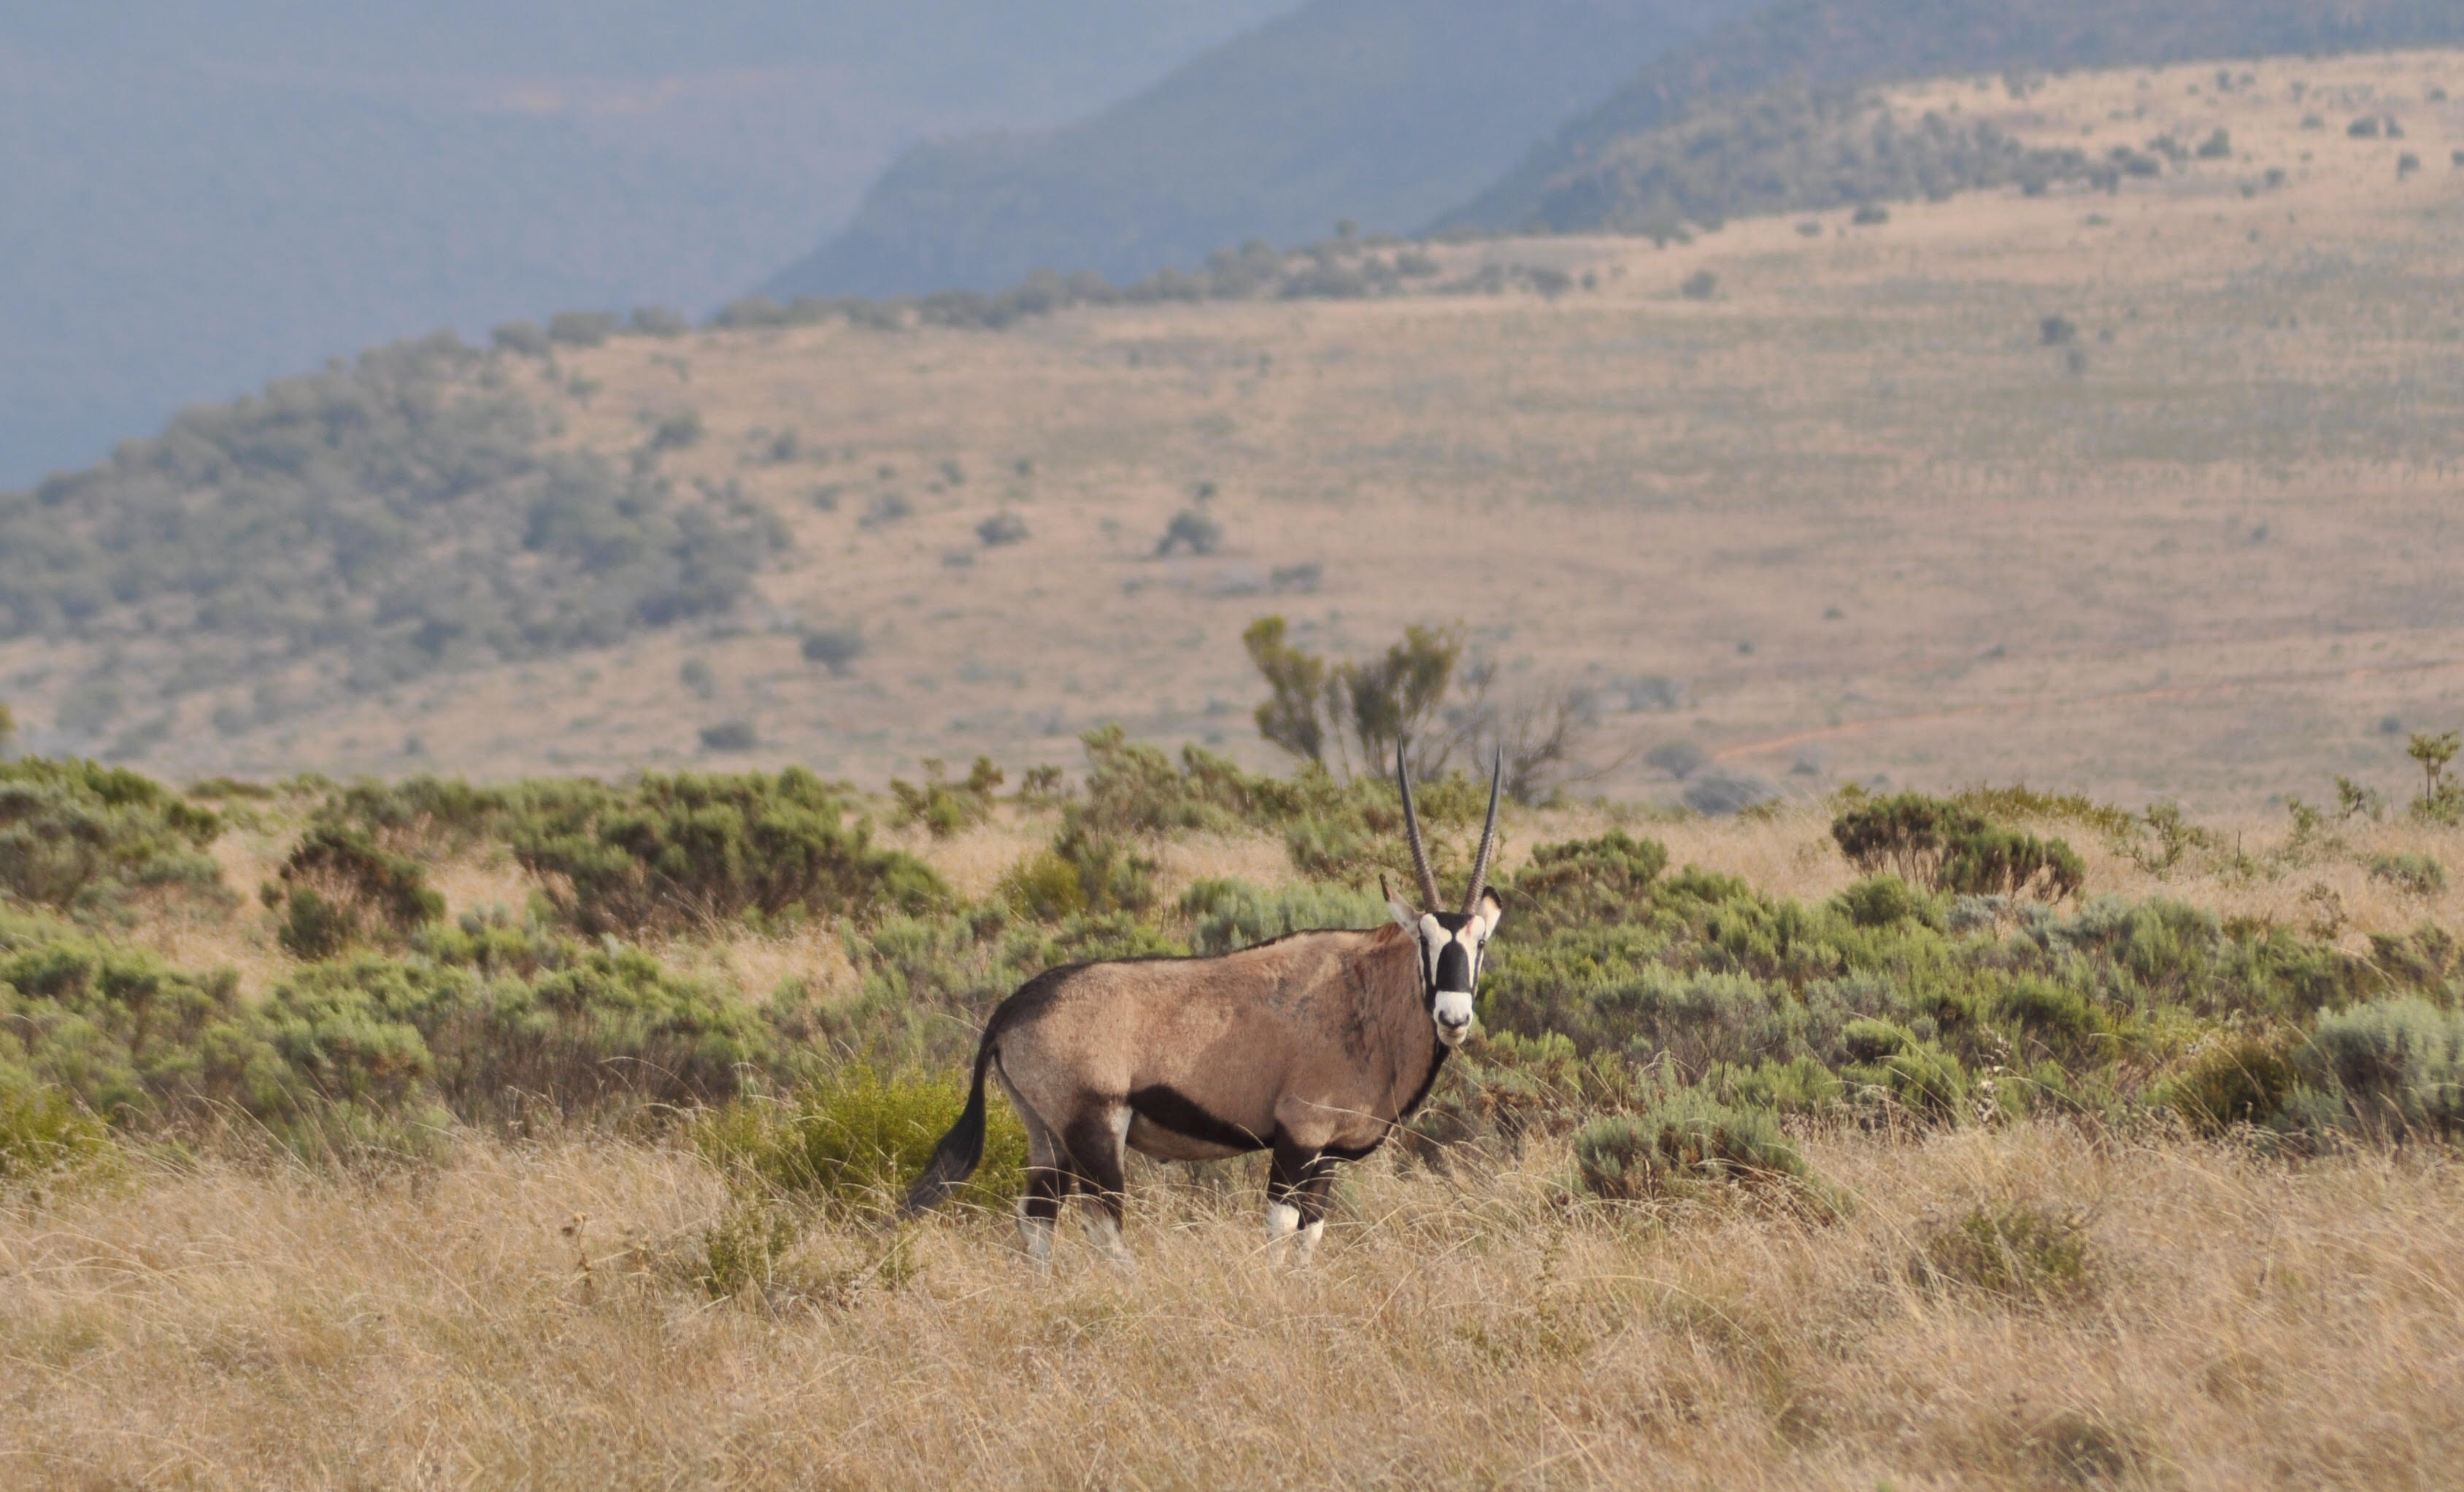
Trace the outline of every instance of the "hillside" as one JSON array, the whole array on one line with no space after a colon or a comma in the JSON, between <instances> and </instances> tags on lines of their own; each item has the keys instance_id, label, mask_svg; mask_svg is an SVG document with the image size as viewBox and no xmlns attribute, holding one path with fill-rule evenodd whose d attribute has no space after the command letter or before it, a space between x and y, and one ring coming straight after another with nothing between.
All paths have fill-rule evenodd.
<instances>
[{"instance_id":1,"label":"hillside","mask_svg":"<svg viewBox=\"0 0 2464 1492\"><path fill-rule=\"evenodd\" d=\"M1203 740L1254 766L1276 760L1249 720L1263 691L1240 639L1256 617L1281 612L1306 647L1338 659L1384 648L1409 625L1462 621L1505 697L1582 693L1604 788L1673 796L1683 785L1641 755L1665 745L1795 791L1870 778L1944 785L1988 777L2231 808L2328 792L2334 773L2402 789L2404 733L2464 725L2453 473L2464 461L2464 329L2453 296L2464 211L2464 55L2431 52L2238 64L2219 93L2216 62L2053 78L2022 99L1960 79L1882 93L1893 120L1959 116L2033 150L2150 157L2156 172L1965 193L1859 224L1848 209L1740 220L1689 241L1571 236L1422 247L1334 244L1243 297L1081 306L984 331L882 305L785 325L605 337L572 323L530 351L430 348L407 403L375 399L385 358L189 421L96 471L7 502L9 615L0 679L29 748L111 752L163 773L623 771L665 762L794 762L872 782L987 753L1011 770L1078 759L1077 733L1115 717L1142 737ZM592 473L576 524L532 522L567 462ZM472 418L406 446L393 420L426 428L428 398ZM240 559L225 535L312 534ZM1301 280L1349 296L1288 298Z\"/></svg>"},{"instance_id":2,"label":"hillside","mask_svg":"<svg viewBox=\"0 0 2464 1492\"><path fill-rule=\"evenodd\" d=\"M1317 0L1204 54L1149 89L1091 118L1052 130L936 140L910 150L874 185L847 229L763 287L772 296L867 295L1006 286L1035 270L1095 271L1125 281L1259 237L1280 244L1316 238L1346 218L1377 231L1405 230L1489 181L1535 138L1584 106L1640 62L1742 10L1747 0L1548 0L1507 7L1466 0Z\"/></svg>"},{"instance_id":3,"label":"hillside","mask_svg":"<svg viewBox=\"0 0 2464 1492\"><path fill-rule=\"evenodd\" d=\"M561 0L323 8L263 0L204 6L165 0L99 7L31 0L0 9L0 487L95 460L119 437L339 353L451 325L469 335L543 307L668 305L696 313L730 297L844 221L881 168L913 140L950 131L1048 124L1122 96L1290 0L1089 0L1055 10L952 0L891 9L842 0L625 0L580 9Z\"/></svg>"},{"instance_id":4,"label":"hillside","mask_svg":"<svg viewBox=\"0 0 2464 1492\"><path fill-rule=\"evenodd\" d=\"M1965 73L2013 73L2017 88L2045 72L2219 58L2308 55L2464 42L2464 11L2431 0L2371 0L2330 6L2315 0L2208 0L2188 4L2105 0L1778 0L1650 61L1602 101L1568 122L1500 180L1467 202L1434 217L1430 230L1587 231L1661 216L1669 204L1635 157L1682 147L1679 138L1654 143L1653 134L1684 123L1687 135L1721 134L1807 89L1837 90ZM1715 192L1695 210L1716 217L1751 211L1832 206L1840 195L1810 181L1796 192ZM1717 179L1743 184L1793 164L1784 151L1761 170L1732 171ZM1870 182L1887 195L1886 173Z\"/></svg>"}]
</instances>

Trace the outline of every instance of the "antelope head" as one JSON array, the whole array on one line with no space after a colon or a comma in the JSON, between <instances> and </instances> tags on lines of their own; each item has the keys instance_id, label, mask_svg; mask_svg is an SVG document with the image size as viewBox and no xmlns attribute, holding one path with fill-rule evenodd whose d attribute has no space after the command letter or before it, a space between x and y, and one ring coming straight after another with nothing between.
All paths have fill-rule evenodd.
<instances>
[{"instance_id":1,"label":"antelope head","mask_svg":"<svg viewBox=\"0 0 2464 1492\"><path fill-rule=\"evenodd\" d=\"M1468 1034L1474 1016L1474 1000L1485 945L1502 919L1503 902L1485 885L1494 848L1502 773L1502 755L1494 771L1484 830L1461 911L1438 911L1441 899L1418 821L1402 747L1398 742L1397 771L1407 834L1421 902L1419 911L1389 896L1388 907L1396 922L1417 939L1427 1004L1441 1042L1449 1048L1459 1046Z\"/></svg>"}]
</instances>

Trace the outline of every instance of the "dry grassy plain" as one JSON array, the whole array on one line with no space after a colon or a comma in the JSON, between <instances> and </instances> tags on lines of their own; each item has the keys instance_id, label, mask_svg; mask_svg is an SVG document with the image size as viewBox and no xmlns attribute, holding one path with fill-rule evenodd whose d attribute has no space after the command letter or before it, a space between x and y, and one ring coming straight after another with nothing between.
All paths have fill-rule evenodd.
<instances>
[{"instance_id":1,"label":"dry grassy plain","mask_svg":"<svg viewBox=\"0 0 2464 1492\"><path fill-rule=\"evenodd\" d=\"M1375 1160L1356 1170L1317 1265L1293 1273L1262 1258L1254 1177L1226 1191L1145 1174L1133 1181L1134 1279L1086 1248L1062 1248L1052 1279L1034 1280L995 1219L934 1223L887 1262L881 1241L841 1227L812 1237L767 1305L711 1304L691 1280L721 1196L711 1175L678 1152L605 1141L467 1147L440 1174L364 1184L212 1163L0 1218L0 1475L11 1487L541 1487L1887 1486L2453 1487L2464 1437L2464 1177L2447 1159L2357 1155L2294 1167L2203 1144L2129 1145L2029 1127L1906 1141L1854 1133L1812 1137L1808 1158L1857 1198L1854 1218L1825 1226L1752 1210L1614 1211L1567 1205L1553 1150L1444 1177ZM2085 1218L2085 1283L2050 1300L1925 1285L1913 1262L1965 1210L2016 1201Z\"/></svg>"},{"instance_id":2,"label":"dry grassy plain","mask_svg":"<svg viewBox=\"0 0 2464 1492\"><path fill-rule=\"evenodd\" d=\"M2283 1160L2235 1145L2024 1124L1925 1133L1816 1128L1797 1134L1809 1161L1855 1208L1829 1224L1762 1205L1610 1207L1572 1199L1562 1141L1432 1171L1389 1152L1350 1170L1316 1266L1294 1272L1261 1257L1257 1167L1139 1168L1133 1176L1134 1280L1075 1245L1039 1281L993 1217L937 1218L900 1247L851 1223L818 1223L764 1300L713 1303L698 1283L705 1238L728 1207L718 1176L679 1143L580 1132L519 1144L471 1134L433 1171L354 1178L214 1151L201 1164L135 1158L119 1177L49 1196L0 1198L0 1485L31 1487L1222 1486L2452 1487L2464 1447L2464 1174L2439 1147ZM2081 838L2096 893L2179 896L2227 914L2304 919L2310 884L2337 889L2355 932L2464 924L2464 889L2409 898L2361 873L2363 856L2403 850L2464 865L2464 833L2356 823L2343 848L2297 872L2251 879L2195 856L2162 881ZM1971 1210L2015 1205L2082 1222L2084 1277L2073 1288L2010 1297L1929 1282L1915 1261ZM1739 873L1782 895L1825 896L1850 878L1815 811L1653 825L1678 862ZM789 972L848 994L829 937L737 933L661 946L662 958L758 998ZM232 963L254 982L281 964L253 911L214 925L149 929L187 964ZM1051 831L1031 817L917 847L967 889ZM1262 838L1166 845L1166 890L1204 873L1284 880L1280 847ZM441 872L454 912L523 895L519 872L480 859ZM1508 854L1600 825L1579 809L1514 816ZM240 833L228 847L236 879L274 846ZM2278 831L2251 823L2241 847L2263 857Z\"/></svg>"},{"instance_id":3,"label":"dry grassy plain","mask_svg":"<svg viewBox=\"0 0 2464 1492\"><path fill-rule=\"evenodd\" d=\"M407 769L406 734L447 768L487 774L693 760L701 725L750 719L772 758L875 782L930 756L1075 763L1074 732L1112 717L1148 738L1200 737L1264 762L1246 713L1258 691L1237 638L1253 616L1278 609L1334 652L1381 647L1407 622L1462 619L1515 689L1588 683L1612 704L1600 757L1682 736L1743 769L1801 782L1884 774L1904 784L2022 778L2123 799L2244 809L2350 770L2391 789L2407 769L2379 728L2464 725L2464 529L2454 516L2464 441L2464 54L2227 64L2252 81L2219 92L2213 65L2058 78L2024 100L1965 82L1908 94L1903 103L1987 115L2032 141L2105 149L2230 130L2233 151L2101 192L1966 195L1858 229L1843 215L1735 223L1686 247L1611 239L1506 241L1441 250L1452 279L1484 262L1558 266L1589 279L1572 292L1080 310L1002 333L820 328L627 340L563 358L539 383L579 442L625 453L654 419L692 408L710 433L666 465L682 481L735 482L786 519L798 548L760 582L768 608L737 635L682 637L409 690L224 746L202 729L164 749L187 767ZM1227 548L1210 559L1154 559L1167 518L1211 481ZM800 659L801 627L860 624L872 650L843 678ZM1678 709L1628 712L1626 685L1658 674L1683 687ZM976 525L1005 510L1026 522L1025 542L987 548ZM1276 568L1321 565L1315 593L1271 593ZM2362 114L2397 117L2403 139L2349 137ZM2043 345L2040 322L2059 314L2080 328L2074 346ZM706 700L677 683L689 656L716 675ZM868 525L874 503L894 493L913 516ZM1719 276L1710 301L1677 294L1698 269ZM785 429L803 453L782 465L759 455ZM1637 767L1605 785L1641 792L1655 779Z\"/></svg>"}]
</instances>

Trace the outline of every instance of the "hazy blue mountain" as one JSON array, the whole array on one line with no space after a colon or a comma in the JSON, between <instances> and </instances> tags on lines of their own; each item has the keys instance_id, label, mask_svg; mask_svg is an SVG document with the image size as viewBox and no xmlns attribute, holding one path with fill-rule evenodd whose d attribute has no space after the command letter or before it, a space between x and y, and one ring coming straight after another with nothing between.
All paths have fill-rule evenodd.
<instances>
[{"instance_id":1,"label":"hazy blue mountain","mask_svg":"<svg viewBox=\"0 0 2464 1492\"><path fill-rule=\"evenodd\" d=\"M1787 85L1838 85L1907 80L1962 72L2155 64L2207 58L2442 44L2464 40L2464 4L2454 0L1778 0L1650 61L1604 100L1570 122L1485 190L1427 225L1435 230L1463 227L1500 230L1531 228L1569 231L1617 223L1633 212L1630 156L1618 143L1678 123L1698 111Z\"/></svg>"},{"instance_id":2,"label":"hazy blue mountain","mask_svg":"<svg viewBox=\"0 0 2464 1492\"><path fill-rule=\"evenodd\" d=\"M703 311L739 291L845 219L878 172L906 144L936 132L1063 121L1120 96L1295 0L1088 0L1031 8L991 0L464 0L346 6L290 0L14 0L0 15L0 487L95 459L120 438L152 430L184 403L226 396L359 347L444 325L480 333L496 320L577 306L657 303Z\"/></svg>"},{"instance_id":3,"label":"hazy blue mountain","mask_svg":"<svg viewBox=\"0 0 2464 1492\"><path fill-rule=\"evenodd\" d=\"M939 140L909 149L871 190L848 229L763 287L772 296L890 293L1003 286L1039 268L1096 270L1122 280L1258 236L1279 243L1322 236L1346 217L1372 230L1408 229L1495 177L1539 136L1595 99L1641 62L1747 9L1752 0L1318 0L1204 53L1146 91L1092 117L1056 129Z\"/></svg>"}]
</instances>

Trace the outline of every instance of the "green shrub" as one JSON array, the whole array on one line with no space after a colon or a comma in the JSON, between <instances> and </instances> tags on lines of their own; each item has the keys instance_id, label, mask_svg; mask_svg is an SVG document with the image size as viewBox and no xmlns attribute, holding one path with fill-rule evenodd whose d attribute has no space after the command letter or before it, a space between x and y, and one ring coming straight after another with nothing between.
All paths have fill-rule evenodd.
<instances>
[{"instance_id":1,"label":"green shrub","mask_svg":"<svg viewBox=\"0 0 2464 1492\"><path fill-rule=\"evenodd\" d=\"M2297 1071L2281 1042L2262 1036L2234 1034L2219 1038L2200 1049L2187 1065L2156 1086L2153 1096L2156 1103L2174 1111L2201 1134L2217 1135L2240 1126L2268 1126L2282 1114L2297 1084Z\"/></svg>"},{"instance_id":2,"label":"green shrub","mask_svg":"<svg viewBox=\"0 0 2464 1492\"><path fill-rule=\"evenodd\" d=\"M1155 899L1155 877L1158 867L1155 860L1137 851L1127 840L1089 831L1074 804L1065 811L1064 825L1053 841L1051 855L1070 867L1080 890L1080 901L1089 911L1140 913L1152 908Z\"/></svg>"},{"instance_id":3,"label":"green shrub","mask_svg":"<svg viewBox=\"0 0 2464 1492\"><path fill-rule=\"evenodd\" d=\"M2061 839L2047 840L1998 825L1960 804L1911 792L1881 800L1855 800L1834 820L1833 836L1849 860L1868 875L1887 870L1944 892L1971 895L2031 895L2055 901L2077 893L2084 878L2084 865Z\"/></svg>"},{"instance_id":4,"label":"green shrub","mask_svg":"<svg viewBox=\"0 0 2464 1492\"><path fill-rule=\"evenodd\" d=\"M715 1111L696 1124L694 1147L741 1191L836 1209L887 1208L919 1175L938 1140L956 1119L968 1097L961 1080L953 1076L882 1075L859 1062L785 1101L747 1100ZM988 1100L984 1157L958 1196L979 1205L999 1208L1012 1202L1023 1189L1027 1153L1025 1131L1005 1102Z\"/></svg>"},{"instance_id":5,"label":"green shrub","mask_svg":"<svg viewBox=\"0 0 2464 1492\"><path fill-rule=\"evenodd\" d=\"M135 1123L210 1095L209 1061L245 1045L236 976L227 970L199 976L171 969L152 954L108 943L51 918L0 911L0 1082L58 1087L84 1109L121 1124Z\"/></svg>"},{"instance_id":6,"label":"green shrub","mask_svg":"<svg viewBox=\"0 0 2464 1492\"><path fill-rule=\"evenodd\" d=\"M1906 922L1926 920L1931 910L1925 898L1897 875L1881 875L1860 880L1839 892L1834 901L1843 915L1858 926L1865 928L1892 928Z\"/></svg>"},{"instance_id":7,"label":"green shrub","mask_svg":"<svg viewBox=\"0 0 2464 1492\"><path fill-rule=\"evenodd\" d=\"M1780 1134L1775 1118L1766 1110L1730 1108L1696 1089L1679 1089L1662 1095L1645 1113L1598 1119L1577 1130L1573 1143L1582 1190L1604 1199L1632 1201L1654 1197L1704 1198L1730 1187L1768 1188L1799 1184L1809 1175L1799 1152Z\"/></svg>"},{"instance_id":8,"label":"green shrub","mask_svg":"<svg viewBox=\"0 0 2464 1492\"><path fill-rule=\"evenodd\" d=\"M331 795L316 812L319 822L358 827L387 851L429 860L467 850L504 831L521 788L500 789L474 786L465 780L424 774L394 781L360 780Z\"/></svg>"},{"instance_id":9,"label":"green shrub","mask_svg":"<svg viewBox=\"0 0 2464 1492\"><path fill-rule=\"evenodd\" d=\"M1047 847L1025 855L1001 877L995 889L995 898L1022 916L1045 922L1056 922L1087 911L1089 902L1075 865Z\"/></svg>"},{"instance_id":10,"label":"green shrub","mask_svg":"<svg viewBox=\"0 0 2464 1492\"><path fill-rule=\"evenodd\" d=\"M2441 1009L2416 996L2356 1006L2321 1016L2301 1059L2302 1066L2323 1077L2341 1096L2351 1120L2365 1131L2401 1137L2418 1133L2452 1136L2464 1132L2464 1012Z\"/></svg>"},{"instance_id":11,"label":"green shrub","mask_svg":"<svg viewBox=\"0 0 2464 1492\"><path fill-rule=\"evenodd\" d=\"M444 898L429 887L418 862L382 849L364 831L332 824L312 825L263 892L265 902L283 913L277 939L293 955L309 960L327 958L367 939L395 946L416 930L443 916Z\"/></svg>"},{"instance_id":12,"label":"green shrub","mask_svg":"<svg viewBox=\"0 0 2464 1492\"><path fill-rule=\"evenodd\" d=\"M227 898L216 865L201 851L220 834L221 819L139 773L82 759L28 757L0 763L0 891L20 901L91 914L111 912L145 893Z\"/></svg>"},{"instance_id":13,"label":"green shrub","mask_svg":"<svg viewBox=\"0 0 2464 1492\"><path fill-rule=\"evenodd\" d=\"M1179 911L1193 921L1192 945L1201 954L1229 953L1305 930L1371 928L1386 923L1390 915L1382 898L1346 886L1306 882L1268 889L1237 880L1210 879L1195 883L1180 899Z\"/></svg>"},{"instance_id":14,"label":"green shrub","mask_svg":"<svg viewBox=\"0 0 2464 1492\"><path fill-rule=\"evenodd\" d=\"M2429 854L2393 853L2373 856L2366 865L2369 876L2407 894L2427 899L2445 890L2447 878L2443 863Z\"/></svg>"},{"instance_id":15,"label":"green shrub","mask_svg":"<svg viewBox=\"0 0 2464 1492\"><path fill-rule=\"evenodd\" d=\"M1730 1107L1748 1109L1764 1109L1781 1113L1810 1113L1831 1106L1844 1094L1844 1083L1816 1058L1801 1056L1785 1061L1766 1060L1756 1064L1715 1064L1707 1070L1702 1086Z\"/></svg>"},{"instance_id":16,"label":"green shrub","mask_svg":"<svg viewBox=\"0 0 2464 1492\"><path fill-rule=\"evenodd\" d=\"M803 1232L791 1212L762 1197L737 1198L723 1212L718 1222L704 1234L704 1269L699 1283L715 1300L760 1296L777 1284L782 1261Z\"/></svg>"},{"instance_id":17,"label":"green shrub","mask_svg":"<svg viewBox=\"0 0 2464 1492\"><path fill-rule=\"evenodd\" d=\"M2071 823L2113 840L2127 838L2138 828L2139 817L2120 807L2095 801L2079 794L2049 794L2021 784L1999 788L1980 784L1960 790L1952 799L1957 805L1993 821L2035 820Z\"/></svg>"},{"instance_id":18,"label":"green shrub","mask_svg":"<svg viewBox=\"0 0 2464 1492\"><path fill-rule=\"evenodd\" d=\"M898 804L899 823L924 825L935 839L946 839L964 829L989 822L994 813L997 791L1004 779L1004 774L989 757L979 756L965 780L955 784L946 780L946 764L937 758L923 759L925 781L921 787L894 778L889 785Z\"/></svg>"},{"instance_id":19,"label":"green shrub","mask_svg":"<svg viewBox=\"0 0 2464 1492\"><path fill-rule=\"evenodd\" d=\"M2095 1065L2098 1058L2110 1055L2109 1047L2100 1048L2111 1040L2112 1024L2089 998L2075 989L2046 978L2022 977L2001 986L1994 996L1992 1013L2010 1025L2022 1039L2017 1056L2026 1062L2049 1056L2070 1066Z\"/></svg>"},{"instance_id":20,"label":"green shrub","mask_svg":"<svg viewBox=\"0 0 2464 1492\"><path fill-rule=\"evenodd\" d=\"M1636 920L1648 916L1651 886L1666 867L1666 849L1656 841L1633 839L1619 828L1598 839L1540 845L1511 883L1517 934L1544 935L1563 929Z\"/></svg>"},{"instance_id":21,"label":"green shrub","mask_svg":"<svg viewBox=\"0 0 2464 1492\"><path fill-rule=\"evenodd\" d=\"M533 801L513 837L516 858L547 885L546 896L564 918L586 932L671 930L746 916L766 920L808 913L867 916L947 906L952 896L939 876L912 855L871 846L869 823L847 824L841 793L801 768L777 775L648 774L627 790L576 782L559 801Z\"/></svg>"},{"instance_id":22,"label":"green shrub","mask_svg":"<svg viewBox=\"0 0 2464 1492\"><path fill-rule=\"evenodd\" d=\"M1842 1080L1871 1095L1886 1095L1912 1114L1942 1123L1956 1118L1970 1087L1969 1076L1955 1056L1930 1043L1910 1045L1875 1063L1851 1064L1841 1069Z\"/></svg>"},{"instance_id":23,"label":"green shrub","mask_svg":"<svg viewBox=\"0 0 2464 1492\"><path fill-rule=\"evenodd\" d=\"M2057 1305L2083 1297L2093 1287L2093 1260L2082 1218L2030 1202L1973 1206L1950 1221L1935 1226L1923 1241L1909 1272L1919 1284L1936 1287L1962 1287L2011 1304Z\"/></svg>"},{"instance_id":24,"label":"green shrub","mask_svg":"<svg viewBox=\"0 0 2464 1492\"><path fill-rule=\"evenodd\" d=\"M62 1174L89 1171L107 1164L114 1151L109 1129L102 1121L77 1106L64 1090L52 1086L11 1081L5 1067L0 1067L0 1187L34 1183Z\"/></svg>"},{"instance_id":25,"label":"green shrub","mask_svg":"<svg viewBox=\"0 0 2464 1492\"><path fill-rule=\"evenodd\" d=\"M1915 1039L1905 1028L1893 1021L1871 1018L1860 1018L1849 1021L1842 1029L1838 1045L1846 1061L1858 1064L1873 1064L1882 1062L1915 1046Z\"/></svg>"}]
</instances>

